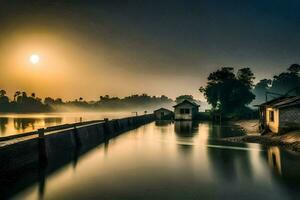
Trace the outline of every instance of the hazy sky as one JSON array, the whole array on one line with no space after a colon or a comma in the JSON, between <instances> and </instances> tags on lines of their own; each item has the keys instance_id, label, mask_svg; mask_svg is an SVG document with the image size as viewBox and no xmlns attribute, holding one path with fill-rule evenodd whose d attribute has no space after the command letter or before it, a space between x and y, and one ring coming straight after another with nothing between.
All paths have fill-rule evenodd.
<instances>
[{"instance_id":1,"label":"hazy sky","mask_svg":"<svg viewBox=\"0 0 300 200\"><path fill-rule=\"evenodd\" d=\"M159 95L163 94L173 97L182 94L192 94L200 98L198 88L205 83L207 75L212 71L220 67L229 66L237 68L244 67L251 67L258 79L271 76L284 70L291 64L300 62L300 0L240 0L156 1L110 0L106 1L76 0L71 1L2 0L0 6L0 88L6 89L10 95L17 90L33 92L42 97L49 96L71 99L81 96L87 99L96 99L101 95L107 94L122 96L138 93L147 93L151 95ZM29 62L29 55L34 54L40 54L41 60L39 64L34 65Z\"/></svg>"}]
</instances>

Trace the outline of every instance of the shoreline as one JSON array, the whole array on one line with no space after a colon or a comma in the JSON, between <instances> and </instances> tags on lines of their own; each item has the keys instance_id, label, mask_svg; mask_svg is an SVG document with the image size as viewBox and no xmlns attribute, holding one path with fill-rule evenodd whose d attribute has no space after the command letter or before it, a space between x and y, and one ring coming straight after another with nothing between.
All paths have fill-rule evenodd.
<instances>
[{"instance_id":1,"label":"shoreline","mask_svg":"<svg viewBox=\"0 0 300 200\"><path fill-rule=\"evenodd\" d=\"M286 149L291 151L300 152L300 130L297 130L286 133L281 135L270 133L261 136L257 128L253 125L259 122L256 120L242 120L234 123L240 127L248 134L244 136L234 137L224 138L221 140L226 141L238 143L256 143L261 144L265 146L278 146Z\"/></svg>"}]
</instances>

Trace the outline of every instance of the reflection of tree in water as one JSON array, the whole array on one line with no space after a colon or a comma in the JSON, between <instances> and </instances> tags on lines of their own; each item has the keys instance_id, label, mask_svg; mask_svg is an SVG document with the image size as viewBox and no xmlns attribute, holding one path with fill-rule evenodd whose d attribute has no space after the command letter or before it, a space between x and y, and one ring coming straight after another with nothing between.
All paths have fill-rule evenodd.
<instances>
[{"instance_id":1,"label":"reflection of tree in water","mask_svg":"<svg viewBox=\"0 0 300 200\"><path fill-rule=\"evenodd\" d=\"M240 181L244 179L248 180L249 179L253 179L250 160L249 156L249 152L240 150L221 149L215 148L209 148L207 149L208 157L209 159L211 164L210 165L213 169L213 173L215 174L215 178L218 179L225 181L233 182L234 181Z\"/></svg>"},{"instance_id":2,"label":"reflection of tree in water","mask_svg":"<svg viewBox=\"0 0 300 200\"><path fill-rule=\"evenodd\" d=\"M8 118L3 118L5 117L1 118L0 119L0 132L2 133L3 132L4 133L6 129L6 127L8 123Z\"/></svg>"},{"instance_id":3,"label":"reflection of tree in water","mask_svg":"<svg viewBox=\"0 0 300 200\"><path fill-rule=\"evenodd\" d=\"M228 123L219 124L211 123L209 126L209 134L210 138L224 138L228 137L241 136L245 135L245 132L239 127L235 125Z\"/></svg>"},{"instance_id":4,"label":"reflection of tree in water","mask_svg":"<svg viewBox=\"0 0 300 200\"><path fill-rule=\"evenodd\" d=\"M46 126L57 125L62 124L62 118L60 117L51 117L49 118L44 118L45 126L48 127Z\"/></svg>"},{"instance_id":5,"label":"reflection of tree in water","mask_svg":"<svg viewBox=\"0 0 300 200\"><path fill-rule=\"evenodd\" d=\"M41 121L41 119L33 118L15 118L14 121L14 128L17 130L24 130L29 127L32 127L30 128L35 129L35 125L39 122Z\"/></svg>"},{"instance_id":6,"label":"reflection of tree in water","mask_svg":"<svg viewBox=\"0 0 300 200\"><path fill-rule=\"evenodd\" d=\"M183 137L193 137L198 131L198 122L192 121L175 121L175 127L174 125L175 132L178 136Z\"/></svg>"}]
</instances>

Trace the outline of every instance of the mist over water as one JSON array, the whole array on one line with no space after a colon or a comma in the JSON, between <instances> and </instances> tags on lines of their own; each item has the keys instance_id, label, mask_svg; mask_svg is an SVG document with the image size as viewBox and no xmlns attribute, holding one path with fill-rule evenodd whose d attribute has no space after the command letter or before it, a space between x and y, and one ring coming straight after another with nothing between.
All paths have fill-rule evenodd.
<instances>
[{"instance_id":1,"label":"mist over water","mask_svg":"<svg viewBox=\"0 0 300 200\"><path fill-rule=\"evenodd\" d=\"M84 121L97 120L101 120L105 118L113 119L126 117L136 115L136 114L129 111L125 111L121 112L72 112L50 113L23 114L0 114L0 137L6 136L28 132L36 130L41 128L58 125L62 124L79 122ZM139 112L140 114L143 112Z\"/></svg>"}]
</instances>

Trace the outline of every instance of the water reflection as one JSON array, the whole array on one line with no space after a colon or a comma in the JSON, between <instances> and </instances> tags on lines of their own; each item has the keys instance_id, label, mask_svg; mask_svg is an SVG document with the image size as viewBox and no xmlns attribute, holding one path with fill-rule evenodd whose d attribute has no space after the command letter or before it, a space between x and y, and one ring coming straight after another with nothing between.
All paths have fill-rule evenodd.
<instances>
[{"instance_id":1,"label":"water reflection","mask_svg":"<svg viewBox=\"0 0 300 200\"><path fill-rule=\"evenodd\" d=\"M267 151L268 153L268 163L271 168L278 174L280 175L282 174L281 167L281 158L280 151L279 147L269 147Z\"/></svg>"},{"instance_id":2,"label":"water reflection","mask_svg":"<svg viewBox=\"0 0 300 200\"><path fill-rule=\"evenodd\" d=\"M295 155L276 147L266 149L256 144L242 144L238 145L225 143L217 140L222 137L245 134L238 127L227 125L222 126L204 122L175 122L165 121L150 124L128 132L108 141L84 155L77 153L82 148L74 149L74 160L50 173L53 163L46 168L46 173L40 168L37 185L31 184L26 186L25 190L11 194L18 199L36 199L35 197L47 199L173 199L289 199L296 198L300 194L298 190L300 177L299 173L300 161L299 155ZM18 183L14 183L14 187L18 187Z\"/></svg>"},{"instance_id":3,"label":"water reflection","mask_svg":"<svg viewBox=\"0 0 300 200\"><path fill-rule=\"evenodd\" d=\"M14 120L14 128L17 130L25 130L29 128L33 130L35 130L35 126L36 124L40 124L42 121L41 119L25 118L17 118L12 120Z\"/></svg>"},{"instance_id":4,"label":"water reflection","mask_svg":"<svg viewBox=\"0 0 300 200\"><path fill-rule=\"evenodd\" d=\"M158 127L166 127L170 125L171 123L172 125L172 121L170 120L157 120L156 122L155 120L155 125Z\"/></svg>"},{"instance_id":5,"label":"water reflection","mask_svg":"<svg viewBox=\"0 0 300 200\"><path fill-rule=\"evenodd\" d=\"M199 132L198 131L198 127L199 123L194 121L175 121L175 125L174 130L177 135L181 137L193 137L195 133Z\"/></svg>"},{"instance_id":6,"label":"water reflection","mask_svg":"<svg viewBox=\"0 0 300 200\"><path fill-rule=\"evenodd\" d=\"M8 118L6 118L0 117L0 134L2 132L6 132L7 125L8 123Z\"/></svg>"},{"instance_id":7,"label":"water reflection","mask_svg":"<svg viewBox=\"0 0 300 200\"><path fill-rule=\"evenodd\" d=\"M97 120L107 118L111 119L118 118L127 117L133 115L130 113L116 113L118 112L112 113L104 112L102 113L52 113L42 114L44 113L38 114L4 114L0 115L0 137L5 136L17 134L25 132L29 132L41 128L50 126L54 126L66 123L71 123L85 121L93 120Z\"/></svg>"}]
</instances>

